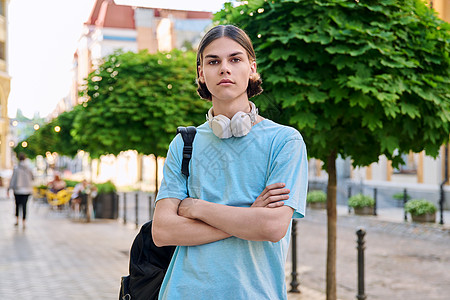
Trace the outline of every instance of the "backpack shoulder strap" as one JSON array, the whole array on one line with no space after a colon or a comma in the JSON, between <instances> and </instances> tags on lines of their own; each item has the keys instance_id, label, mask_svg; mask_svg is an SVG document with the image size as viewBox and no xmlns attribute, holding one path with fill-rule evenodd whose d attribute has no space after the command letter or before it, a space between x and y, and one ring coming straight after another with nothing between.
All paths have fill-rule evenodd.
<instances>
[{"instance_id":1,"label":"backpack shoulder strap","mask_svg":"<svg viewBox=\"0 0 450 300\"><path fill-rule=\"evenodd\" d=\"M192 156L193 143L196 133L196 128L192 126L188 126L190 127L178 127L177 129L177 133L181 133L183 140L184 144L183 151L183 156L181 172L187 177L189 177L189 162Z\"/></svg>"}]
</instances>

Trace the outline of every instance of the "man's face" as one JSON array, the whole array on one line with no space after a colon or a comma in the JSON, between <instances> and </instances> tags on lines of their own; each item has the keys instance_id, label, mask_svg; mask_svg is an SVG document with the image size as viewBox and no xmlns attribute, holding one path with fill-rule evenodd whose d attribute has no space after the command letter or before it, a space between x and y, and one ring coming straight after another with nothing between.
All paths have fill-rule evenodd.
<instances>
[{"instance_id":1,"label":"man's face","mask_svg":"<svg viewBox=\"0 0 450 300\"><path fill-rule=\"evenodd\" d=\"M200 82L204 82L212 95L212 100L234 100L243 97L247 98L246 92L250 75L256 72L256 64L254 61L250 62L246 50L236 42L231 39L226 37L222 37L210 43L204 50L202 64L199 68L199 78Z\"/></svg>"}]
</instances>

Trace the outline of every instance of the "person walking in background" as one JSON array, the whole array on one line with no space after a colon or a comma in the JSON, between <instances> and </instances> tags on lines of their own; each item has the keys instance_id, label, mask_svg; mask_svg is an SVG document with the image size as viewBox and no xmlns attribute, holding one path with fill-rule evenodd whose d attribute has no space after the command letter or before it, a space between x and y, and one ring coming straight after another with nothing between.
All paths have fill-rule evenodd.
<instances>
[{"instance_id":1,"label":"person walking in background","mask_svg":"<svg viewBox=\"0 0 450 300\"><path fill-rule=\"evenodd\" d=\"M32 193L32 188L34 178L33 174L31 170L26 164L26 155L23 153L19 153L18 157L19 161L18 165L14 168L12 176L7 193L8 198L9 196L9 191L13 189L15 200L16 210L15 208L16 221L15 225L18 226L19 222L19 214L20 206L22 209L22 220L23 228L27 227L26 226L26 214L27 202L29 197Z\"/></svg>"},{"instance_id":2,"label":"person walking in background","mask_svg":"<svg viewBox=\"0 0 450 300\"><path fill-rule=\"evenodd\" d=\"M152 229L154 242L158 246L177 245L161 287L159 299L287 299L285 279L285 263L290 237L291 219L304 217L307 185L307 159L306 146L300 133L294 128L278 124L259 115L256 106L248 99L262 92L260 77L256 70L256 58L251 41L244 31L232 25L220 25L207 32L200 43L197 58L198 94L204 99L212 101L212 106L207 115L207 122L197 127L190 166L190 175L187 179L181 172L183 156L183 140L178 134L170 145L164 167L164 177L158 194Z\"/></svg>"}]
</instances>

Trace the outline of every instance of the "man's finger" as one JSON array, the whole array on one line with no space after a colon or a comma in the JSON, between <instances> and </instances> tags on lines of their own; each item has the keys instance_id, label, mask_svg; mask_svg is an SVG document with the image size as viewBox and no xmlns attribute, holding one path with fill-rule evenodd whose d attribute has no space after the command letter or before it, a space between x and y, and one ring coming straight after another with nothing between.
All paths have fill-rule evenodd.
<instances>
[{"instance_id":1,"label":"man's finger","mask_svg":"<svg viewBox=\"0 0 450 300\"><path fill-rule=\"evenodd\" d=\"M279 182L281 183L276 183L266 186L265 190L270 190L274 189L283 188L285 185L285 183L283 183Z\"/></svg>"},{"instance_id":2,"label":"man's finger","mask_svg":"<svg viewBox=\"0 0 450 300\"><path fill-rule=\"evenodd\" d=\"M266 207L270 208L274 208L283 206L284 204L284 202L282 201L278 201L280 202L274 202L267 205Z\"/></svg>"},{"instance_id":3,"label":"man's finger","mask_svg":"<svg viewBox=\"0 0 450 300\"><path fill-rule=\"evenodd\" d=\"M276 190L271 190L266 193L262 196L262 200L265 201L267 201L267 198L273 197L274 196L288 194L290 193L290 190L288 189L274 189Z\"/></svg>"},{"instance_id":4,"label":"man's finger","mask_svg":"<svg viewBox=\"0 0 450 300\"><path fill-rule=\"evenodd\" d=\"M280 201L289 199L289 195L288 195L284 194L286 195L282 195L272 196L270 197L265 200L266 205L270 203L272 203Z\"/></svg>"}]
</instances>

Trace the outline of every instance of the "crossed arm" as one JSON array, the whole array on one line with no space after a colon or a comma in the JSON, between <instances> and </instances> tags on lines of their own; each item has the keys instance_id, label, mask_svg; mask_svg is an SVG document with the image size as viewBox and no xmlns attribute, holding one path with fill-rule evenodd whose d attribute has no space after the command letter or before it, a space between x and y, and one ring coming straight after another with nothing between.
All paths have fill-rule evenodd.
<instances>
[{"instance_id":1,"label":"crossed arm","mask_svg":"<svg viewBox=\"0 0 450 300\"><path fill-rule=\"evenodd\" d=\"M157 202L152 228L153 239L157 246L175 245L188 246L205 244L234 236L247 240L276 242L283 238L289 226L293 211L291 207L285 206L283 201L289 198L289 190L285 188L283 183L276 183L266 187L255 201L251 207L235 207L208 202L200 199L187 198L182 201L174 198L166 198Z\"/></svg>"}]
</instances>

